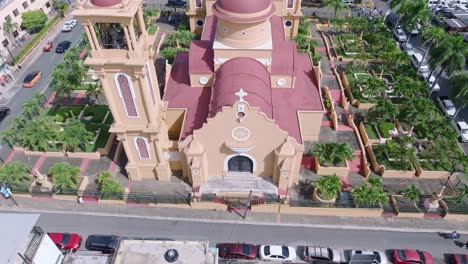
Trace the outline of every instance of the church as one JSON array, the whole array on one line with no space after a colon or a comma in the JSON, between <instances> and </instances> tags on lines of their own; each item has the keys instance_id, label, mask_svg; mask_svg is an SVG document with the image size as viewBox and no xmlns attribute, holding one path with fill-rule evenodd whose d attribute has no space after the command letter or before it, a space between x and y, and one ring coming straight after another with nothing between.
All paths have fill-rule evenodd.
<instances>
[{"instance_id":1,"label":"church","mask_svg":"<svg viewBox=\"0 0 468 264\"><path fill-rule=\"evenodd\" d=\"M321 123L325 113L320 91L320 70L313 66L309 55L297 53L295 42L291 40L297 33L301 13L299 0L189 0L187 14L189 18L191 31L200 36L190 44L189 52L179 52L172 66L166 66L165 88L160 90L154 64L155 56L155 37L148 34L143 21L142 0L82 0L74 12L75 17L84 25L91 48L90 55L84 63L93 67L100 80L115 121L111 129L122 143L128 160L126 168L130 180L147 180L170 181L172 174L177 171L187 178L196 194L225 194L266 193L283 196L287 195L288 191L298 180L305 141L318 141Z\"/></svg>"}]
</instances>

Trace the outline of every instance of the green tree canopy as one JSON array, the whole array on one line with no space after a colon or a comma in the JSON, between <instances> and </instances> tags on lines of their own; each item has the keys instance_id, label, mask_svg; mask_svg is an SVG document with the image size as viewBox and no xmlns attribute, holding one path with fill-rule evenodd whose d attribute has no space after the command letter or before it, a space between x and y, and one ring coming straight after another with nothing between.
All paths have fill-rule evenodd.
<instances>
[{"instance_id":1,"label":"green tree canopy","mask_svg":"<svg viewBox=\"0 0 468 264\"><path fill-rule=\"evenodd\" d=\"M55 123L53 117L49 116L39 116L27 124L20 132L20 139L21 145L35 151L45 151L50 148L54 148L58 139L58 134L61 127Z\"/></svg>"},{"instance_id":2,"label":"green tree canopy","mask_svg":"<svg viewBox=\"0 0 468 264\"><path fill-rule=\"evenodd\" d=\"M189 49L185 48L169 47L165 47L161 52L161 56L168 61L169 65L173 63L178 52L187 52L188 50Z\"/></svg>"},{"instance_id":3,"label":"green tree canopy","mask_svg":"<svg viewBox=\"0 0 468 264\"><path fill-rule=\"evenodd\" d=\"M59 134L59 138L62 142L64 150L69 151L75 151L79 148L85 150L87 145L94 139L94 133L87 130L87 129L84 123L77 119L72 119L64 129Z\"/></svg>"},{"instance_id":4,"label":"green tree canopy","mask_svg":"<svg viewBox=\"0 0 468 264\"><path fill-rule=\"evenodd\" d=\"M57 163L52 166L48 171L52 176L52 180L54 184L54 189L59 190L76 190L78 181L78 176L77 176L80 171L79 167L73 166L66 162Z\"/></svg>"},{"instance_id":5,"label":"green tree canopy","mask_svg":"<svg viewBox=\"0 0 468 264\"><path fill-rule=\"evenodd\" d=\"M401 191L401 192L405 198L413 202L415 205L416 207L416 204L419 200L422 193L419 189L415 184L413 184L408 187L402 190Z\"/></svg>"},{"instance_id":6,"label":"green tree canopy","mask_svg":"<svg viewBox=\"0 0 468 264\"><path fill-rule=\"evenodd\" d=\"M101 198L103 199L112 198L116 198L121 199L121 196L123 192L123 189L120 182L116 180L112 174L108 171L103 171L99 176L97 180L101 194Z\"/></svg>"},{"instance_id":7,"label":"green tree canopy","mask_svg":"<svg viewBox=\"0 0 468 264\"><path fill-rule=\"evenodd\" d=\"M44 27L48 19L47 15L42 11L40 10L30 10L32 11L27 11L23 13L22 14L22 25L28 29L34 29L38 28L40 29Z\"/></svg>"},{"instance_id":8,"label":"green tree canopy","mask_svg":"<svg viewBox=\"0 0 468 264\"><path fill-rule=\"evenodd\" d=\"M336 198L340 191L341 191L342 183L339 177L335 174L331 175L325 176L321 176L315 183L315 186L318 190L317 195L322 198L326 200L330 200L331 199Z\"/></svg>"},{"instance_id":9,"label":"green tree canopy","mask_svg":"<svg viewBox=\"0 0 468 264\"><path fill-rule=\"evenodd\" d=\"M16 162L12 162L6 163L0 167L0 182L3 182L9 184L16 185L20 184L25 181L32 179L31 175L30 174L31 167L26 165L23 163L15 161Z\"/></svg>"},{"instance_id":10,"label":"green tree canopy","mask_svg":"<svg viewBox=\"0 0 468 264\"><path fill-rule=\"evenodd\" d=\"M328 143L318 143L312 152L312 155L316 157L321 164L327 164L337 166L342 165L346 160L350 160L355 157L353 149L346 143L326 142Z\"/></svg>"}]
</instances>

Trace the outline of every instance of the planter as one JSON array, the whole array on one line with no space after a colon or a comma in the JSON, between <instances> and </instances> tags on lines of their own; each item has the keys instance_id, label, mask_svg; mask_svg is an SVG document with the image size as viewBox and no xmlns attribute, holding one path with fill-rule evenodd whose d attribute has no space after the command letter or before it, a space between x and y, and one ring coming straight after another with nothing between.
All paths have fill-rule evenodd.
<instances>
[{"instance_id":1,"label":"planter","mask_svg":"<svg viewBox=\"0 0 468 264\"><path fill-rule=\"evenodd\" d=\"M333 174L345 176L349 174L350 169L347 162L345 167L332 167L324 166L319 164L318 160L316 160L315 165L316 173L319 175L333 175Z\"/></svg>"},{"instance_id":2,"label":"planter","mask_svg":"<svg viewBox=\"0 0 468 264\"><path fill-rule=\"evenodd\" d=\"M448 177L450 173L447 171L434 171L424 170L422 167L418 166L414 169L416 170L415 174L420 178L433 179L439 179Z\"/></svg>"},{"instance_id":3,"label":"planter","mask_svg":"<svg viewBox=\"0 0 468 264\"><path fill-rule=\"evenodd\" d=\"M63 157L65 156L65 152L62 151L52 152L34 151L26 150L24 151L25 155L35 155L40 156L42 155L46 157Z\"/></svg>"},{"instance_id":4,"label":"planter","mask_svg":"<svg viewBox=\"0 0 468 264\"><path fill-rule=\"evenodd\" d=\"M101 197L98 201L99 204L108 204L121 205L125 205L125 201L121 200L105 199L101 199Z\"/></svg>"},{"instance_id":5,"label":"planter","mask_svg":"<svg viewBox=\"0 0 468 264\"><path fill-rule=\"evenodd\" d=\"M318 188L314 188L313 195L313 199L318 201L322 203L328 204L332 204L335 203L337 196L336 198L336 194L332 199L326 200L327 199L322 199L318 194L319 189Z\"/></svg>"},{"instance_id":6,"label":"planter","mask_svg":"<svg viewBox=\"0 0 468 264\"><path fill-rule=\"evenodd\" d=\"M97 160L101 157L101 153L97 152L67 152L66 155L71 158L85 158L93 160Z\"/></svg>"}]
</instances>

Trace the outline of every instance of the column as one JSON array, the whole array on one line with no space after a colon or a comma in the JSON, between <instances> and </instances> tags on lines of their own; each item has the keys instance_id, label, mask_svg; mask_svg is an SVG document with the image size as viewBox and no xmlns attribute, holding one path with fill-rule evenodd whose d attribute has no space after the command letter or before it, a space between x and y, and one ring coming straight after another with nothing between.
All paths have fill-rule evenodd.
<instances>
[{"instance_id":1,"label":"column","mask_svg":"<svg viewBox=\"0 0 468 264\"><path fill-rule=\"evenodd\" d=\"M101 73L95 72L99 76L101 84L107 100L114 119L114 123L117 127L121 125L123 120L118 111L119 108L120 110L123 106L122 105L118 106L116 100L120 100L120 98L118 98L114 97L114 93L110 92L110 90L114 89L115 91L115 85L113 79L111 80L112 84L106 83L107 79L105 77L105 73Z\"/></svg>"},{"instance_id":2,"label":"column","mask_svg":"<svg viewBox=\"0 0 468 264\"><path fill-rule=\"evenodd\" d=\"M133 42L132 42L130 37L129 34L127 26L125 26L123 27L126 40L127 40L128 46L129 51L133 51L134 49L134 47Z\"/></svg>"},{"instance_id":3,"label":"column","mask_svg":"<svg viewBox=\"0 0 468 264\"><path fill-rule=\"evenodd\" d=\"M91 32L92 37L95 42L96 50L100 50L102 48L99 45L99 41L97 37L96 33L94 29L95 28L90 25L89 27L91 28L87 29Z\"/></svg>"},{"instance_id":4,"label":"column","mask_svg":"<svg viewBox=\"0 0 468 264\"><path fill-rule=\"evenodd\" d=\"M140 87L143 94L144 106L148 119L148 126L152 128L155 124L156 118L156 112L152 99L151 95L149 91L150 87L147 86L147 82L146 84L143 80L146 78L144 74L139 74L135 77L137 77L139 84Z\"/></svg>"},{"instance_id":5,"label":"column","mask_svg":"<svg viewBox=\"0 0 468 264\"><path fill-rule=\"evenodd\" d=\"M137 12L137 19L140 29L142 32L142 33L146 34L147 33L146 29L147 31L145 23L143 19L143 13L141 9L140 8Z\"/></svg>"},{"instance_id":6,"label":"column","mask_svg":"<svg viewBox=\"0 0 468 264\"><path fill-rule=\"evenodd\" d=\"M92 26L85 24L87 25L84 25L85 30L88 37L88 39L90 46L93 51L97 50L97 46L96 46L94 38L91 32L91 31L90 27Z\"/></svg>"},{"instance_id":7,"label":"column","mask_svg":"<svg viewBox=\"0 0 468 264\"><path fill-rule=\"evenodd\" d=\"M125 26L128 28L130 35L130 37L132 41L134 47L137 47L137 40L134 28L133 27L133 19L132 19L129 25Z\"/></svg>"}]
</instances>

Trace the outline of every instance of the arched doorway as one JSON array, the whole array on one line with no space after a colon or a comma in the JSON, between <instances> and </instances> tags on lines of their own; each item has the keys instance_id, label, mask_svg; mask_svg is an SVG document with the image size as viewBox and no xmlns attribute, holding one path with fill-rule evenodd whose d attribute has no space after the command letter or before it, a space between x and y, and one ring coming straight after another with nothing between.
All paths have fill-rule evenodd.
<instances>
[{"instance_id":1,"label":"arched doorway","mask_svg":"<svg viewBox=\"0 0 468 264\"><path fill-rule=\"evenodd\" d=\"M248 172L252 173L253 171L253 161L249 158L245 156L242 156L238 155L240 156L235 156L228 160L228 171L231 172Z\"/></svg>"}]
</instances>

